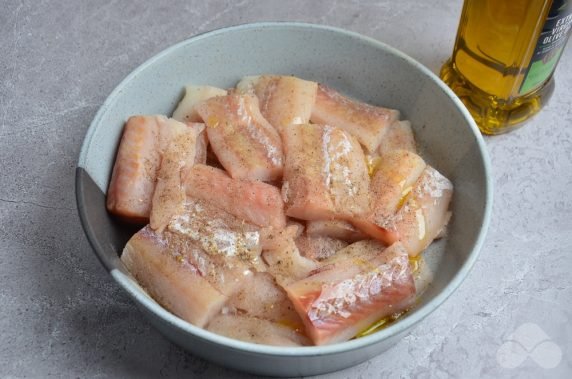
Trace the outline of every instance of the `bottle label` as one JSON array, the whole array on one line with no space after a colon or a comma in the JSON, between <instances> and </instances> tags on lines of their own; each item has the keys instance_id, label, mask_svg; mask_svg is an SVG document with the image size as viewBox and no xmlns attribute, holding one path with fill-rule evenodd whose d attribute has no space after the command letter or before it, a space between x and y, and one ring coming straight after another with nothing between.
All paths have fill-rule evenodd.
<instances>
[{"instance_id":1,"label":"bottle label","mask_svg":"<svg viewBox=\"0 0 572 379\"><path fill-rule=\"evenodd\" d=\"M537 88L545 82L553 72L564 48L572 28L572 0L554 0L543 28L538 40L527 71L519 91L520 96Z\"/></svg>"}]
</instances>

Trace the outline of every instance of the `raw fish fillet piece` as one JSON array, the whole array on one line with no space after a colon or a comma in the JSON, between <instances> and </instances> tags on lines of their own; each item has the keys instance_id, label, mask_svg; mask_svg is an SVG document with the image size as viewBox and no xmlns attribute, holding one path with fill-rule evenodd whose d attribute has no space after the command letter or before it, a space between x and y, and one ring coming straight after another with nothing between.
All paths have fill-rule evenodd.
<instances>
[{"instance_id":1,"label":"raw fish fillet piece","mask_svg":"<svg viewBox=\"0 0 572 379\"><path fill-rule=\"evenodd\" d=\"M372 204L371 211L372 209L371 221L381 226L389 227L386 223L404 203L404 201L411 192L415 184L425 169L426 164L422 158L416 154L405 150L394 150L384 155L371 181L370 186Z\"/></svg>"},{"instance_id":2,"label":"raw fish fillet piece","mask_svg":"<svg viewBox=\"0 0 572 379\"><path fill-rule=\"evenodd\" d=\"M187 126L172 119L168 119L163 116L131 116L126 123L118 150L107 194L107 209L112 213L128 221L144 223L149 221L156 181L161 162L163 152L169 144L170 139L182 130L190 132L203 128L202 124L191 124ZM192 158L185 162L185 166L192 166ZM188 158L195 155L186 153Z\"/></svg>"},{"instance_id":3,"label":"raw fish fillet piece","mask_svg":"<svg viewBox=\"0 0 572 379\"><path fill-rule=\"evenodd\" d=\"M244 281L242 287L231 297L222 311L223 314L235 314L246 315L278 323L282 325L287 326L300 333L303 333L303 323L286 293L276 282L273 276L268 273L262 272L255 272L250 280Z\"/></svg>"},{"instance_id":4,"label":"raw fish fillet piece","mask_svg":"<svg viewBox=\"0 0 572 379\"><path fill-rule=\"evenodd\" d=\"M309 237L328 237L341 240L352 243L367 238L366 235L349 222L341 220L318 220L314 221L308 221L306 224L306 232Z\"/></svg>"},{"instance_id":5,"label":"raw fish fillet piece","mask_svg":"<svg viewBox=\"0 0 572 379\"><path fill-rule=\"evenodd\" d=\"M286 215L305 220L346 219L369 213L369 177L362 149L356 139L341 129L328 126L313 124L301 124L285 127L283 134L283 138L286 155L286 160L282 190L283 198L286 204Z\"/></svg>"},{"instance_id":6,"label":"raw fish fillet piece","mask_svg":"<svg viewBox=\"0 0 572 379\"><path fill-rule=\"evenodd\" d=\"M152 207L150 217L150 226L155 230L162 231L169 222L172 216L179 213L183 210L185 199L185 189L183 185L184 181L195 161L199 135L204 129L204 124L186 124L169 118L160 129L160 139L161 161L157 176L157 180L152 201Z\"/></svg>"},{"instance_id":7,"label":"raw fish fillet piece","mask_svg":"<svg viewBox=\"0 0 572 379\"><path fill-rule=\"evenodd\" d=\"M257 265L261 251L260 236L259 228L230 214L210 203L203 200L187 198L185 203L183 212L172 217L167 227L169 231L183 235L190 241L198 246L212 257L219 257L224 260L229 260L237 259L245 264Z\"/></svg>"},{"instance_id":8,"label":"raw fish fillet piece","mask_svg":"<svg viewBox=\"0 0 572 379\"><path fill-rule=\"evenodd\" d=\"M453 186L450 181L431 166L427 166L413 188L404 204L393 218L392 223L399 234L401 241L411 256L416 256L426 248L434 239L442 234L452 214L447 210L453 193Z\"/></svg>"},{"instance_id":9,"label":"raw fish fillet piece","mask_svg":"<svg viewBox=\"0 0 572 379\"><path fill-rule=\"evenodd\" d=\"M231 338L253 343L278 346L301 346L310 345L309 339L288 326L279 323L253 317L238 315L219 315L210 322L207 328L209 331Z\"/></svg>"},{"instance_id":10,"label":"raw fish fillet piece","mask_svg":"<svg viewBox=\"0 0 572 379\"><path fill-rule=\"evenodd\" d=\"M231 177L238 179L273 181L281 178L283 171L283 158L282 143L278 132L263 117L260 112L257 99L250 95L229 95L221 97L215 97L198 104L196 108L198 112L207 125L207 134L211 148L224 168L228 171Z\"/></svg>"},{"instance_id":11,"label":"raw fish fillet piece","mask_svg":"<svg viewBox=\"0 0 572 379\"><path fill-rule=\"evenodd\" d=\"M407 252L399 242L385 249L379 242L364 240L351 245L322 263L321 267L308 277L288 285L285 289L305 324L306 332L316 346L347 341L379 319L404 310L411 305L415 297L415 286L411 271Z\"/></svg>"},{"instance_id":12,"label":"raw fish fillet piece","mask_svg":"<svg viewBox=\"0 0 572 379\"><path fill-rule=\"evenodd\" d=\"M107 207L108 211L127 220L135 222L148 222L157 173L160 163L160 154L157 144L159 136L159 122L157 116L131 116L125 125L107 193Z\"/></svg>"},{"instance_id":13,"label":"raw fish fillet piece","mask_svg":"<svg viewBox=\"0 0 572 379\"><path fill-rule=\"evenodd\" d=\"M395 227L394 217L396 213L404 203L426 166L424 160L414 153L404 150L394 150L382 156L370 183L371 203L371 213L366 217L353 219L353 223L365 233L387 244L391 244L399 239L399 230Z\"/></svg>"},{"instance_id":14,"label":"raw fish fillet piece","mask_svg":"<svg viewBox=\"0 0 572 379\"><path fill-rule=\"evenodd\" d=\"M355 136L362 145L366 148L369 153L376 151L391 124L399 118L399 111L371 105L347 98L336 91L324 85L320 84L318 88L316 101L312 111L311 120L314 123L325 124L341 128Z\"/></svg>"},{"instance_id":15,"label":"raw fish fillet piece","mask_svg":"<svg viewBox=\"0 0 572 379\"><path fill-rule=\"evenodd\" d=\"M185 94L182 100L181 100L173 114L172 118L182 122L203 122L196 110L196 105L201 102L217 96L227 96L227 91L219 88L208 86L201 86L189 85L185 87Z\"/></svg>"},{"instance_id":16,"label":"raw fish fillet piece","mask_svg":"<svg viewBox=\"0 0 572 379\"><path fill-rule=\"evenodd\" d=\"M262 249L267 250L286 249L291 243L295 239L302 235L303 230L303 226L298 223L289 221L288 225L284 228L278 228L268 227L260 229L260 237Z\"/></svg>"},{"instance_id":17,"label":"raw fish fillet piece","mask_svg":"<svg viewBox=\"0 0 572 379\"><path fill-rule=\"evenodd\" d=\"M205 255L192 244L187 244L178 236L169 232L164 234L156 233L147 225L129 240L121 256L121 260L140 285L159 303L179 317L199 327L204 327L211 318L221 310L228 298L213 286L206 278L211 274L204 270L193 255Z\"/></svg>"},{"instance_id":18,"label":"raw fish fillet piece","mask_svg":"<svg viewBox=\"0 0 572 379\"><path fill-rule=\"evenodd\" d=\"M310 273L318 268L317 262L302 256L299 251L293 238L284 238L279 245L272 249L265 250L262 255L264 260L268 266L267 271L275 277L277 283L283 287L297 280L307 277Z\"/></svg>"},{"instance_id":19,"label":"raw fish fillet piece","mask_svg":"<svg viewBox=\"0 0 572 379\"><path fill-rule=\"evenodd\" d=\"M276 187L262 182L256 181L230 178L223 170L208 166L197 164L190 171L185 183L186 193L189 197L200 199L210 202L229 213L250 223L263 227L273 227L282 230L286 225L286 217L284 211L284 204L282 200L280 190Z\"/></svg>"},{"instance_id":20,"label":"raw fish fillet piece","mask_svg":"<svg viewBox=\"0 0 572 379\"><path fill-rule=\"evenodd\" d=\"M239 93L256 95L259 100L260 109L263 116L280 132L286 126L293 124L306 124L309 122L311 113L316 99L317 90L318 86L316 82L306 81L293 76L261 75L263 76L252 76L244 77L237 85L237 89Z\"/></svg>"},{"instance_id":21,"label":"raw fish fillet piece","mask_svg":"<svg viewBox=\"0 0 572 379\"><path fill-rule=\"evenodd\" d=\"M346 247L348 243L342 240L328 237L326 236L309 236L303 235L295 239L296 244L301 255L307 258L320 261L333 255L338 251Z\"/></svg>"},{"instance_id":22,"label":"raw fish fillet piece","mask_svg":"<svg viewBox=\"0 0 572 379\"><path fill-rule=\"evenodd\" d=\"M406 150L417 154L416 145L410 121L395 121L390 127L381 142L378 149L379 154L383 155L395 150Z\"/></svg>"},{"instance_id":23,"label":"raw fish fillet piece","mask_svg":"<svg viewBox=\"0 0 572 379\"><path fill-rule=\"evenodd\" d=\"M378 241L370 239L366 239L349 245L345 248L338 251L334 254L320 262L320 268L311 274L315 274L321 271L330 269L334 266L346 265L350 263L354 265L359 265L372 259L379 255L383 251L387 249L385 246Z\"/></svg>"}]
</instances>

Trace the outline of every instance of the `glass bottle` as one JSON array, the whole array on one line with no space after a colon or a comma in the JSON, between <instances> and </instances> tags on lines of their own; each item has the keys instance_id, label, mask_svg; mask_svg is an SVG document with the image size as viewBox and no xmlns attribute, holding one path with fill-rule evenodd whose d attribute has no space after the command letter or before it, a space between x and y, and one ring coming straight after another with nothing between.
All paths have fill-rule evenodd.
<instances>
[{"instance_id":1,"label":"glass bottle","mask_svg":"<svg viewBox=\"0 0 572 379\"><path fill-rule=\"evenodd\" d=\"M553 73L568 39L572 26L572 0L465 0L452 56L441 69L440 76L460 98L469 110L483 133L488 134L501 134L519 127L521 123L537 113L550 97L554 89Z\"/></svg>"}]
</instances>

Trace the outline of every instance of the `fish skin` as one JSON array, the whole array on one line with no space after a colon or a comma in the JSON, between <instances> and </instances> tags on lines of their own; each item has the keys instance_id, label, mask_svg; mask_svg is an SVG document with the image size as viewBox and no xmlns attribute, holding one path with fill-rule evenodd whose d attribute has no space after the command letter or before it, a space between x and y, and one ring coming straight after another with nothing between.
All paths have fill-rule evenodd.
<instances>
[{"instance_id":1,"label":"fish skin","mask_svg":"<svg viewBox=\"0 0 572 379\"><path fill-rule=\"evenodd\" d=\"M304 323L307 334L315 345L323 345L346 341L350 339L379 319L404 310L411 305L415 298L415 285L407 252L401 244L397 243L385 249L379 242L366 240L355 243L323 262L322 266L305 278L287 285L285 289Z\"/></svg>"}]
</instances>

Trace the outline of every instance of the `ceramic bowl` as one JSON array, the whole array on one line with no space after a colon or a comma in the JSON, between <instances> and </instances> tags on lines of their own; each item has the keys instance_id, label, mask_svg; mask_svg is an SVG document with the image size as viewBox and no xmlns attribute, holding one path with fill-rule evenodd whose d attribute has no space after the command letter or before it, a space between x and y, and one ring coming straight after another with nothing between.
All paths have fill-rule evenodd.
<instances>
[{"instance_id":1,"label":"ceramic bowl","mask_svg":"<svg viewBox=\"0 0 572 379\"><path fill-rule=\"evenodd\" d=\"M76 190L79 213L86 234L97 256L116 282L127 292L153 325L168 338L192 353L224 366L259 374L277 376L294 376L318 374L338 370L370 359L392 346L445 301L463 281L476 259L484 239L491 212L492 194L488 155L482 138L472 118L457 97L428 69L394 48L358 34L330 27L296 23L259 23L231 27L199 35L174 45L145 62L120 83L103 104L89 128L82 147L76 177ZM161 307L140 288L119 259L124 244L135 231L120 224L106 213L105 195L123 124L131 114L171 114L181 98L185 84L207 84L224 88L232 86L243 76L263 73L295 75L302 78L322 82L360 100L401 110L403 119L411 120L421 152L428 162L453 181L455 189L452 205L453 217L450 224L448 237L433 244L426 255L435 272L434 280L415 308L394 324L370 336L328 346L312 347L277 347L248 343L220 336L189 324ZM458 305L462 307L463 299L457 299Z\"/></svg>"}]
</instances>

